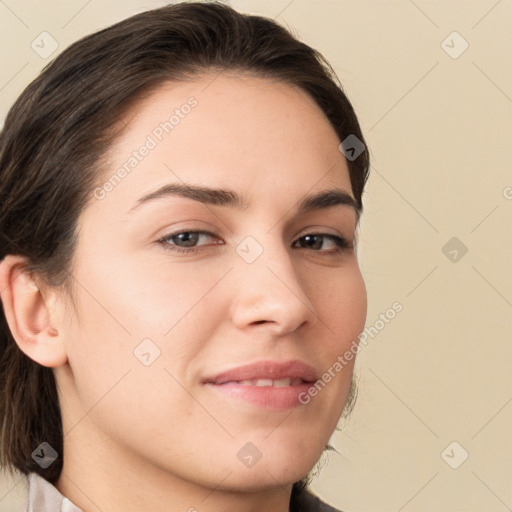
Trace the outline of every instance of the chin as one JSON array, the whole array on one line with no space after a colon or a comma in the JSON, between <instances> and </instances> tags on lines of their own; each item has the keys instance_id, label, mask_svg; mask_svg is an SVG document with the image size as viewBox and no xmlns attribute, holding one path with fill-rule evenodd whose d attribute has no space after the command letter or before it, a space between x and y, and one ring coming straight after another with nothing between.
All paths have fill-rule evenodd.
<instances>
[{"instance_id":1,"label":"chin","mask_svg":"<svg viewBox=\"0 0 512 512\"><path fill-rule=\"evenodd\" d=\"M297 471L297 468L288 468L285 472L280 468L271 467L266 469L262 467L257 472L255 468L248 471L240 471L231 474L229 478L224 482L226 490L234 491L255 492L262 492L277 488L281 488L291 486L302 478L307 474L308 470L302 471Z\"/></svg>"},{"instance_id":2,"label":"chin","mask_svg":"<svg viewBox=\"0 0 512 512\"><path fill-rule=\"evenodd\" d=\"M297 448L289 453L277 454L273 454L269 457L262 456L262 458L251 467L238 467L229 477L229 485L235 489L244 490L248 492L259 492L281 486L290 486L294 483L302 479L314 466L322 454L322 448L310 454Z\"/></svg>"}]
</instances>

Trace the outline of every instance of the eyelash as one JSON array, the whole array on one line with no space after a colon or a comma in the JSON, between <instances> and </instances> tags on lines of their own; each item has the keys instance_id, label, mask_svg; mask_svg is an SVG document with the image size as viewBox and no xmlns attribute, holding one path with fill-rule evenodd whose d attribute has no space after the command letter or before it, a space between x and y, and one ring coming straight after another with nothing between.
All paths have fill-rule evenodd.
<instances>
[{"instance_id":1,"label":"eyelash","mask_svg":"<svg viewBox=\"0 0 512 512\"><path fill-rule=\"evenodd\" d=\"M197 247L184 248L169 243L168 240L182 234L190 234L205 235L215 237L215 235L207 231L193 230L183 230L167 235L159 239L158 242L163 246L164 250L172 251L176 253L189 254L196 254L201 250ZM321 233L311 232L303 235L296 240L300 240L305 237L314 235L333 240L338 247L332 251L313 250L313 252L334 256L342 254L352 248L352 244L348 242L345 238L335 235L327 233ZM302 249L308 249L304 247L298 247Z\"/></svg>"}]
</instances>

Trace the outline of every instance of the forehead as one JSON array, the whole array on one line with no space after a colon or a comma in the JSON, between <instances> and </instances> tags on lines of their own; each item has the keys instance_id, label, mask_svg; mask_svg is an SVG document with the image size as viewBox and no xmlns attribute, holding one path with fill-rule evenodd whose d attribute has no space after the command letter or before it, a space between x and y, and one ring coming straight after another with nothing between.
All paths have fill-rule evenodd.
<instances>
[{"instance_id":1,"label":"forehead","mask_svg":"<svg viewBox=\"0 0 512 512\"><path fill-rule=\"evenodd\" d=\"M311 144L315 144L318 140L325 140L326 136L337 138L322 110L306 92L298 87L277 80L244 73L224 72L219 74L204 74L185 82L166 82L146 93L129 110L121 121L125 128L124 133L116 142L113 150L136 137L149 134L165 144L172 144L181 134L185 137L190 131L194 131L194 136L204 136L197 140L198 145L208 145L208 140L214 138L217 142L221 135L231 137L223 139L225 143L245 141L249 138L254 143L261 141L267 143L271 140L283 144L293 139L308 137Z\"/></svg>"},{"instance_id":2,"label":"forehead","mask_svg":"<svg viewBox=\"0 0 512 512\"><path fill-rule=\"evenodd\" d=\"M347 163L338 148L339 139L322 111L309 95L300 89L278 81L244 74L203 74L193 80L184 82L166 82L135 104L123 119L124 129L109 151L102 182L112 181L114 190L109 191L109 202L133 201L143 193L169 182L184 182L237 189L245 197L260 198L259 194L284 193L299 197L316 187L320 189L333 185L351 191Z\"/></svg>"}]
</instances>

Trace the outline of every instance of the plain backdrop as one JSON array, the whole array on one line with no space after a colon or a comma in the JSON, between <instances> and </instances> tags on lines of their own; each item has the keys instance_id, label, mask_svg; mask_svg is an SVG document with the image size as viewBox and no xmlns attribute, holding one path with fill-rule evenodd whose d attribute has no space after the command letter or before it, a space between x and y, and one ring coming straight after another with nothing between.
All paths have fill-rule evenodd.
<instances>
[{"instance_id":1,"label":"plain backdrop","mask_svg":"<svg viewBox=\"0 0 512 512\"><path fill-rule=\"evenodd\" d=\"M345 511L413 512L502 511L512 508L512 403L512 380L510 376L512 317L512 174L511 170L512 98L512 0L482 0L464 1L404 0L314 1L300 0L234 1L229 4L242 11L275 18L330 60L358 114L372 157L371 175L364 198L365 209L359 235L359 256L369 296L368 325L375 327L358 356L359 397L350 421L331 438L339 453L327 456L312 487L324 500ZM6 0L0 1L0 121L23 89L53 57L78 38L138 12L168 3L148 0L55 0L51 1ZM25 490L22 481L3 479L0 485L0 511L14 511ZM48 58L33 50L32 43L47 31L59 46ZM377 320L398 300L404 309L385 325Z\"/></svg>"}]
</instances>

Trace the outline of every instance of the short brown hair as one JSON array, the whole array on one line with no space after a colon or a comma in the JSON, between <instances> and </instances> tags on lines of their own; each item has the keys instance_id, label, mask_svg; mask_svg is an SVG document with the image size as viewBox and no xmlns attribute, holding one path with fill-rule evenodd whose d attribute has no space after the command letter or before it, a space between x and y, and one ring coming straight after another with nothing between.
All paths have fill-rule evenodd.
<instances>
[{"instance_id":1,"label":"short brown hair","mask_svg":"<svg viewBox=\"0 0 512 512\"><path fill-rule=\"evenodd\" d=\"M322 110L342 141L351 134L365 143L356 115L333 70L322 55L294 37L288 30L268 18L240 13L221 3L185 2L143 12L75 42L50 63L26 88L9 111L0 139L0 260L9 254L24 255L30 263L28 269L53 286L67 285L73 252L77 242L76 224L81 211L85 208L102 169L101 160L118 134L114 128L127 110L138 98L165 82L189 79L208 71L243 71L296 86L307 92ZM28 358L19 348L11 335L2 309L0 313L0 376L1 466L16 468L23 473L35 472L55 484L62 469L62 456L45 470L31 458L32 451L45 440L62 455L63 435L59 402L53 371ZM360 212L362 208L362 195L369 171L368 150L355 159L348 159L351 187ZM352 387L347 407L352 403L354 392ZM307 484L304 479L297 483L301 489Z\"/></svg>"}]
</instances>

